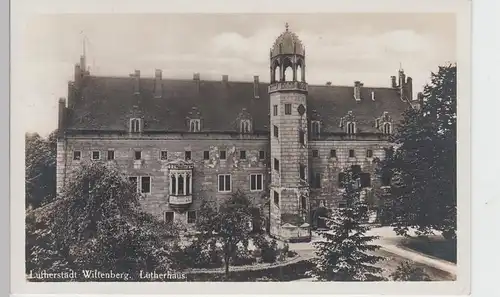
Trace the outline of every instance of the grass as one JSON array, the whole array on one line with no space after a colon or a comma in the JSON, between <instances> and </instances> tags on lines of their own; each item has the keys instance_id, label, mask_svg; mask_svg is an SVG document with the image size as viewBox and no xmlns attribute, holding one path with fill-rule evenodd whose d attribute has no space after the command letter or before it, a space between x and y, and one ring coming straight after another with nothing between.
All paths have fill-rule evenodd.
<instances>
[{"instance_id":1,"label":"grass","mask_svg":"<svg viewBox=\"0 0 500 297\"><path fill-rule=\"evenodd\" d=\"M447 240L443 238L435 236L429 237L423 237L418 237L408 238L404 240L400 243L401 246L430 256L454 263L456 264L457 260L456 253L457 255L457 244L456 240Z\"/></svg>"}]
</instances>

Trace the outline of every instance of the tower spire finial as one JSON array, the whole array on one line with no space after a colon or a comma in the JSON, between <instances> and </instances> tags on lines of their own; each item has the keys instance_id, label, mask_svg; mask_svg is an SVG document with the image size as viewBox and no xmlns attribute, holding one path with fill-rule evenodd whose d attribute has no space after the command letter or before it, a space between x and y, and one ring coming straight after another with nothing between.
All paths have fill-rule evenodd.
<instances>
[{"instance_id":1,"label":"tower spire finial","mask_svg":"<svg viewBox=\"0 0 500 297\"><path fill-rule=\"evenodd\" d=\"M289 25L287 21L285 24L286 31L288 32Z\"/></svg>"}]
</instances>

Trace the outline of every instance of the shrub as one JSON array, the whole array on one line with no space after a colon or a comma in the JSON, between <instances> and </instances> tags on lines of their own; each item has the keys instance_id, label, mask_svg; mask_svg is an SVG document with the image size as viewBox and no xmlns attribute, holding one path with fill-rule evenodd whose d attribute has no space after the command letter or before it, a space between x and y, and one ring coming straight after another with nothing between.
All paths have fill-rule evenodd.
<instances>
[{"instance_id":1,"label":"shrub","mask_svg":"<svg viewBox=\"0 0 500 297\"><path fill-rule=\"evenodd\" d=\"M413 266L411 262L409 261L405 261L400 264L397 268L395 272L390 275L391 278L395 281L429 281L430 277L426 274L422 268Z\"/></svg>"},{"instance_id":2,"label":"shrub","mask_svg":"<svg viewBox=\"0 0 500 297\"><path fill-rule=\"evenodd\" d=\"M232 260L232 264L236 266L250 265L256 262L256 259L252 255L246 248L242 247L241 247L237 250L236 254Z\"/></svg>"},{"instance_id":3,"label":"shrub","mask_svg":"<svg viewBox=\"0 0 500 297\"><path fill-rule=\"evenodd\" d=\"M259 248L261 248L261 253L262 261L266 263L272 263L276 262L276 259L278 255L277 243L274 239L270 242L266 240L264 242L263 240L263 245Z\"/></svg>"}]
</instances>

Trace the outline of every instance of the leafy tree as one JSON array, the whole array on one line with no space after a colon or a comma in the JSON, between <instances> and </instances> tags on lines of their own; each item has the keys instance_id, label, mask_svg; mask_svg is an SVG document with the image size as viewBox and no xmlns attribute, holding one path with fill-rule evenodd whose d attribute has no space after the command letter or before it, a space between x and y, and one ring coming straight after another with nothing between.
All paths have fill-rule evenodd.
<instances>
[{"instance_id":1,"label":"leafy tree","mask_svg":"<svg viewBox=\"0 0 500 297\"><path fill-rule=\"evenodd\" d=\"M250 206L252 205L244 193L237 191L228 199L220 204L218 207L209 201L205 201L202 205L200 209L196 225L199 232L199 236L198 240L209 246L221 245L225 269L226 278L229 278L229 266L232 260L234 260L238 251L238 245L248 246L248 242L251 235L251 231L249 227L249 223L252 217Z\"/></svg>"},{"instance_id":2,"label":"leafy tree","mask_svg":"<svg viewBox=\"0 0 500 297\"><path fill-rule=\"evenodd\" d=\"M59 251L54 261L62 257L66 266L74 270L95 269L134 273L142 269L150 271L171 268L177 265L170 253L177 242L177 235L176 230L152 216L143 212L140 208L138 195L133 186L116 168L97 162L84 164L74 172L71 179L63 189L60 198L43 208L42 216L47 222L46 228L38 228L38 231L48 233L51 244L49 251ZM34 233L28 231L27 237Z\"/></svg>"},{"instance_id":3,"label":"leafy tree","mask_svg":"<svg viewBox=\"0 0 500 297\"><path fill-rule=\"evenodd\" d=\"M364 202L360 199L359 177L357 172L352 169L344 170L344 174L342 178L342 185L344 190L343 197L346 204L346 208L340 208L333 211L329 218L325 219L330 230L319 232L325 240L314 243L316 250L316 258L312 261L316 264L310 274L320 280L335 281L366 281L381 280L380 274L381 269L373 265L383 258L371 254L368 252L377 250L379 246L369 243L378 238L375 236L368 236L364 234L371 228L361 222L368 220L368 208Z\"/></svg>"},{"instance_id":4,"label":"leafy tree","mask_svg":"<svg viewBox=\"0 0 500 297\"><path fill-rule=\"evenodd\" d=\"M26 185L25 190L25 206L29 209L38 207L53 200L56 195L56 150L50 139L45 139L36 133L32 134L27 133L25 136L25 181Z\"/></svg>"},{"instance_id":5,"label":"leafy tree","mask_svg":"<svg viewBox=\"0 0 500 297\"><path fill-rule=\"evenodd\" d=\"M433 229L443 231L444 236L455 238L456 222L456 64L439 67L439 72L431 74L431 81L424 89L424 99L421 108L417 109L409 108L404 114L403 120L390 140L395 144L395 149L388 150L388 158L381 162L380 172L385 172L393 175L391 206L390 212L395 216L393 224L398 234L407 234L410 227L416 228L420 234L431 234Z\"/></svg>"},{"instance_id":6,"label":"leafy tree","mask_svg":"<svg viewBox=\"0 0 500 297\"><path fill-rule=\"evenodd\" d=\"M422 268L413 266L411 262L409 261L404 261L397 267L396 271L391 274L390 277L395 281L431 281L430 277L426 274Z\"/></svg>"}]
</instances>

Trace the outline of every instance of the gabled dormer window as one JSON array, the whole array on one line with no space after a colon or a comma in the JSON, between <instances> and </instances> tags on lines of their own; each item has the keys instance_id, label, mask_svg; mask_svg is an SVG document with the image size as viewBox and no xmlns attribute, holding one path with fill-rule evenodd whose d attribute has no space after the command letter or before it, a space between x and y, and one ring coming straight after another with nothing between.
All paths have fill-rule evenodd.
<instances>
[{"instance_id":1,"label":"gabled dormer window","mask_svg":"<svg viewBox=\"0 0 500 297\"><path fill-rule=\"evenodd\" d=\"M240 133L251 133L251 121L249 120L241 120L240 123Z\"/></svg>"},{"instance_id":2,"label":"gabled dormer window","mask_svg":"<svg viewBox=\"0 0 500 297\"><path fill-rule=\"evenodd\" d=\"M319 137L320 133L321 126L319 121L311 121L311 135L314 137Z\"/></svg>"},{"instance_id":3,"label":"gabled dormer window","mask_svg":"<svg viewBox=\"0 0 500 297\"><path fill-rule=\"evenodd\" d=\"M130 119L129 131L132 133L138 133L142 132L142 120L139 118L134 118Z\"/></svg>"},{"instance_id":4,"label":"gabled dormer window","mask_svg":"<svg viewBox=\"0 0 500 297\"><path fill-rule=\"evenodd\" d=\"M199 119L190 119L189 122L189 131L192 132L199 132L201 129L201 124Z\"/></svg>"},{"instance_id":5,"label":"gabled dormer window","mask_svg":"<svg viewBox=\"0 0 500 297\"><path fill-rule=\"evenodd\" d=\"M392 129L391 124L392 123L387 122L383 124L383 133L386 134L391 134Z\"/></svg>"},{"instance_id":6,"label":"gabled dormer window","mask_svg":"<svg viewBox=\"0 0 500 297\"><path fill-rule=\"evenodd\" d=\"M356 132L356 126L355 122L348 122L346 125L346 130L347 134L355 134Z\"/></svg>"}]
</instances>

